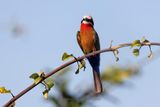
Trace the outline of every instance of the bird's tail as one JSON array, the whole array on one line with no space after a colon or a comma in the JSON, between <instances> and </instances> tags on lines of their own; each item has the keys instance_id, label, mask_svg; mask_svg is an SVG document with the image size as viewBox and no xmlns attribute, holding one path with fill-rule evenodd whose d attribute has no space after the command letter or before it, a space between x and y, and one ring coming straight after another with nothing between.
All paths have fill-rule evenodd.
<instances>
[{"instance_id":1,"label":"bird's tail","mask_svg":"<svg viewBox=\"0 0 160 107\"><path fill-rule=\"evenodd\" d=\"M95 67L93 68L93 72L94 80L95 90L97 94L100 93L102 93L103 89L102 86L101 77L100 79L100 74L99 67Z\"/></svg>"},{"instance_id":2,"label":"bird's tail","mask_svg":"<svg viewBox=\"0 0 160 107\"><path fill-rule=\"evenodd\" d=\"M93 73L94 81L95 89L96 93L101 93L103 90L100 76L100 72L99 68L100 62L100 55L94 55L96 56L92 56L88 58L88 60L93 69Z\"/></svg>"}]
</instances>

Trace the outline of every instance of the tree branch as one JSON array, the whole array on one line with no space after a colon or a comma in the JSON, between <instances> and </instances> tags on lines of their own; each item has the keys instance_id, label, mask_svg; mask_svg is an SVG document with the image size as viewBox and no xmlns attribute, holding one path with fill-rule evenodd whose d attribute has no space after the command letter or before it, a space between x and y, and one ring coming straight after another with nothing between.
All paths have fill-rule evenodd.
<instances>
[{"instance_id":1,"label":"tree branch","mask_svg":"<svg viewBox=\"0 0 160 107\"><path fill-rule=\"evenodd\" d=\"M97 51L84 55L80 57L76 58L76 60L74 59L63 64L53 70L44 76L44 78L36 84L34 84L34 83L29 86L23 90L11 99L5 104L4 105L3 107L7 107L17 100L32 89L40 83L46 79L59 71L64 68L72 64L85 58L89 57L93 55L102 53L107 52L112 52L124 47L127 47L132 45L132 43L123 43L125 44L120 44L116 46L112 46L108 48ZM143 46L160 46L160 43L153 42L151 43L140 43L142 47Z\"/></svg>"}]
</instances>

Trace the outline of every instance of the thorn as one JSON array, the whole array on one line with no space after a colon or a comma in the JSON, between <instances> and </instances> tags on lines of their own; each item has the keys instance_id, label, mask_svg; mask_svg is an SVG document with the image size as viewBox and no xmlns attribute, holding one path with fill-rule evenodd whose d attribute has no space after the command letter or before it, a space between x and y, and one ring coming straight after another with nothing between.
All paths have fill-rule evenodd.
<instances>
[{"instance_id":1,"label":"thorn","mask_svg":"<svg viewBox=\"0 0 160 107\"><path fill-rule=\"evenodd\" d=\"M113 40L111 40L109 48L113 47L112 46Z\"/></svg>"}]
</instances>

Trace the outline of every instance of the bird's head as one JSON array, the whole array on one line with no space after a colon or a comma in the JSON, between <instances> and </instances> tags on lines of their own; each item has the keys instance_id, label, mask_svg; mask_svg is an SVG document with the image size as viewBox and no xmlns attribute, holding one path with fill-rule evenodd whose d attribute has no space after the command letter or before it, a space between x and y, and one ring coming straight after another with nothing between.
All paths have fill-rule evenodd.
<instances>
[{"instance_id":1,"label":"bird's head","mask_svg":"<svg viewBox=\"0 0 160 107\"><path fill-rule=\"evenodd\" d=\"M81 24L92 24L90 25L94 26L94 22L92 17L90 16L84 16L81 22Z\"/></svg>"}]
</instances>

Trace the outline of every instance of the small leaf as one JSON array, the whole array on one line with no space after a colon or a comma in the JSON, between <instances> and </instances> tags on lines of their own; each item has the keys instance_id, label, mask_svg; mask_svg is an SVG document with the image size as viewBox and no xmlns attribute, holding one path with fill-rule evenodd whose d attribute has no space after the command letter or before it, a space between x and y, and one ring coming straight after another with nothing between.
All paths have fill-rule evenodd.
<instances>
[{"instance_id":1,"label":"small leaf","mask_svg":"<svg viewBox=\"0 0 160 107\"><path fill-rule=\"evenodd\" d=\"M146 40L143 41L143 43L150 43L150 41L146 39Z\"/></svg>"},{"instance_id":2,"label":"small leaf","mask_svg":"<svg viewBox=\"0 0 160 107\"><path fill-rule=\"evenodd\" d=\"M54 84L53 80L49 79L48 78L46 82L45 80L46 85L49 91L54 85Z\"/></svg>"},{"instance_id":3,"label":"small leaf","mask_svg":"<svg viewBox=\"0 0 160 107\"><path fill-rule=\"evenodd\" d=\"M79 72L79 68L78 68L75 73L76 74L80 73Z\"/></svg>"},{"instance_id":4,"label":"small leaf","mask_svg":"<svg viewBox=\"0 0 160 107\"><path fill-rule=\"evenodd\" d=\"M147 45L150 45L151 44L149 40L147 40L144 36L141 40L141 42Z\"/></svg>"},{"instance_id":5,"label":"small leaf","mask_svg":"<svg viewBox=\"0 0 160 107\"><path fill-rule=\"evenodd\" d=\"M3 94L11 93L11 91L6 89L5 87L0 87L0 93Z\"/></svg>"},{"instance_id":6,"label":"small leaf","mask_svg":"<svg viewBox=\"0 0 160 107\"><path fill-rule=\"evenodd\" d=\"M80 63L77 62L78 66L77 70L76 70L75 74L78 74L80 70L80 69L84 68L84 72L86 67L85 65L85 63L86 65L85 60L81 60L79 61Z\"/></svg>"},{"instance_id":7,"label":"small leaf","mask_svg":"<svg viewBox=\"0 0 160 107\"><path fill-rule=\"evenodd\" d=\"M139 56L139 49L134 49L133 51L133 55L138 56Z\"/></svg>"},{"instance_id":8,"label":"small leaf","mask_svg":"<svg viewBox=\"0 0 160 107\"><path fill-rule=\"evenodd\" d=\"M144 43L150 45L150 41L146 39L145 39L141 41L143 42L141 43Z\"/></svg>"},{"instance_id":9,"label":"small leaf","mask_svg":"<svg viewBox=\"0 0 160 107\"><path fill-rule=\"evenodd\" d=\"M141 40L141 42L145 43L150 41L148 40L147 40L144 36Z\"/></svg>"},{"instance_id":10,"label":"small leaf","mask_svg":"<svg viewBox=\"0 0 160 107\"><path fill-rule=\"evenodd\" d=\"M41 71L37 73L33 73L30 77L32 79L34 79L34 83L37 84L42 80L45 75L44 72Z\"/></svg>"},{"instance_id":11,"label":"small leaf","mask_svg":"<svg viewBox=\"0 0 160 107\"><path fill-rule=\"evenodd\" d=\"M152 58L153 56L152 50L150 45L149 44L150 55L149 53L148 58Z\"/></svg>"},{"instance_id":12,"label":"small leaf","mask_svg":"<svg viewBox=\"0 0 160 107\"><path fill-rule=\"evenodd\" d=\"M47 90L43 91L43 96L46 100L48 98L48 94L49 92L50 91Z\"/></svg>"},{"instance_id":13,"label":"small leaf","mask_svg":"<svg viewBox=\"0 0 160 107\"><path fill-rule=\"evenodd\" d=\"M119 61L119 56L118 58L119 51L118 50L114 50L113 53L116 59L116 62Z\"/></svg>"},{"instance_id":14,"label":"small leaf","mask_svg":"<svg viewBox=\"0 0 160 107\"><path fill-rule=\"evenodd\" d=\"M62 57L62 61L65 61L69 59L69 58L73 58L73 56L68 54L65 52Z\"/></svg>"},{"instance_id":15,"label":"small leaf","mask_svg":"<svg viewBox=\"0 0 160 107\"><path fill-rule=\"evenodd\" d=\"M34 79L34 83L37 84L42 80L42 77L37 77L39 78Z\"/></svg>"},{"instance_id":16,"label":"small leaf","mask_svg":"<svg viewBox=\"0 0 160 107\"><path fill-rule=\"evenodd\" d=\"M141 40L141 42L144 42L146 39L144 36Z\"/></svg>"},{"instance_id":17,"label":"small leaf","mask_svg":"<svg viewBox=\"0 0 160 107\"><path fill-rule=\"evenodd\" d=\"M15 102L14 102L10 104L9 107L15 107Z\"/></svg>"},{"instance_id":18,"label":"small leaf","mask_svg":"<svg viewBox=\"0 0 160 107\"><path fill-rule=\"evenodd\" d=\"M42 71L39 71L41 72L38 72L39 77L44 77L45 75L46 74Z\"/></svg>"},{"instance_id":19,"label":"small leaf","mask_svg":"<svg viewBox=\"0 0 160 107\"><path fill-rule=\"evenodd\" d=\"M85 71L86 65L85 60L81 60L79 65L79 69L85 68L84 69Z\"/></svg>"},{"instance_id":20,"label":"small leaf","mask_svg":"<svg viewBox=\"0 0 160 107\"><path fill-rule=\"evenodd\" d=\"M31 79L35 79L39 77L39 74L38 73L34 73L31 75L30 76Z\"/></svg>"},{"instance_id":21,"label":"small leaf","mask_svg":"<svg viewBox=\"0 0 160 107\"><path fill-rule=\"evenodd\" d=\"M119 57L116 57L116 62L118 62L119 61Z\"/></svg>"},{"instance_id":22,"label":"small leaf","mask_svg":"<svg viewBox=\"0 0 160 107\"><path fill-rule=\"evenodd\" d=\"M140 40L136 40L132 42L131 47L140 46L141 46L141 44Z\"/></svg>"},{"instance_id":23,"label":"small leaf","mask_svg":"<svg viewBox=\"0 0 160 107\"><path fill-rule=\"evenodd\" d=\"M153 54L149 54L148 57L149 58L151 59L153 56Z\"/></svg>"}]
</instances>

